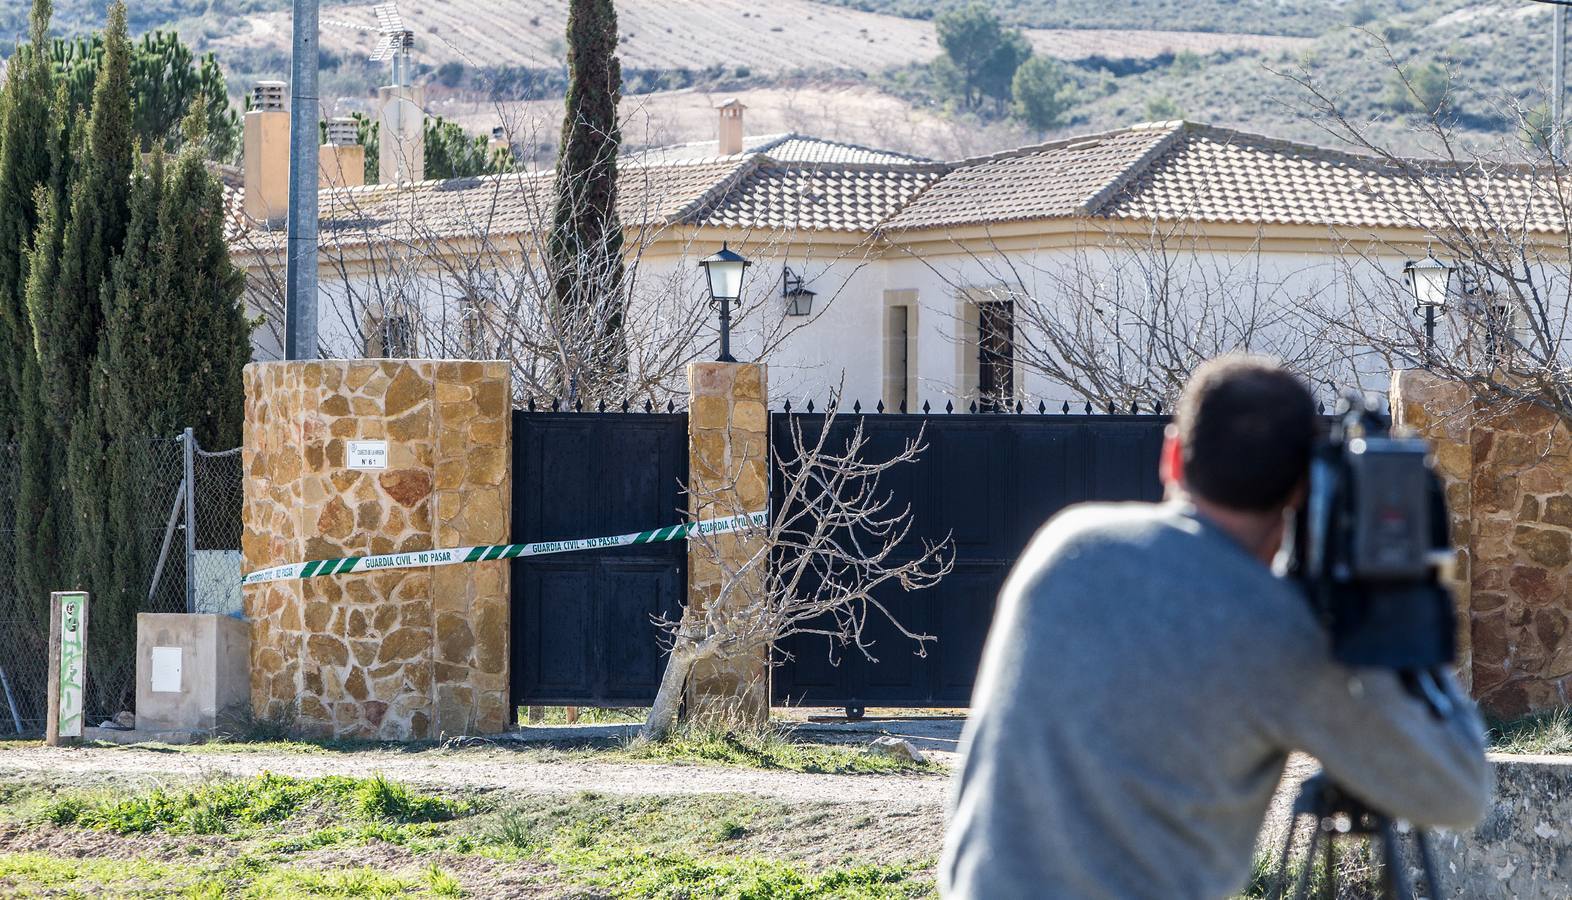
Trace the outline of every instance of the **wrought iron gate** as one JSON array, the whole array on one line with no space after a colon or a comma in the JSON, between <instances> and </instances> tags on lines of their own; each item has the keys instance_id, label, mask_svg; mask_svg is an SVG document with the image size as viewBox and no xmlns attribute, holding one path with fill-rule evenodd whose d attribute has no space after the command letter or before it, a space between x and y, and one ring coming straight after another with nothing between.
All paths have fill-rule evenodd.
<instances>
[{"instance_id":1,"label":"wrought iron gate","mask_svg":"<svg viewBox=\"0 0 1572 900\"><path fill-rule=\"evenodd\" d=\"M655 695L665 660L652 616L678 616L686 583L686 544L678 541L513 560L512 566L511 683L515 705L646 705ZM514 412L512 541L535 541L604 536L634 532L681 521L688 468L687 414L539 412Z\"/></svg>"},{"instance_id":2,"label":"wrought iron gate","mask_svg":"<svg viewBox=\"0 0 1572 900\"><path fill-rule=\"evenodd\" d=\"M822 636L802 635L789 638L777 648L780 663L773 675L773 697L776 704L861 708L865 706L939 707L967 705L998 591L1011 566L1039 525L1064 506L1089 500L1156 500L1161 492L1156 469L1165 417L1154 415L920 415L884 414L860 416L869 443L867 459L889 458L920 432L927 449L918 462L887 473L879 489L893 493L893 509L909 504L914 518L913 539L953 537L956 554L955 569L936 587L907 596L883 596L908 630L935 636L924 657L887 622L869 622L875 664L853 649L834 647ZM794 419L807 434L817 434L826 418L821 414L776 413L772 418L772 442L777 460L794 458L789 424ZM851 431L857 418L846 413L836 418L835 431ZM777 466L776 497L779 502L780 471Z\"/></svg>"}]
</instances>

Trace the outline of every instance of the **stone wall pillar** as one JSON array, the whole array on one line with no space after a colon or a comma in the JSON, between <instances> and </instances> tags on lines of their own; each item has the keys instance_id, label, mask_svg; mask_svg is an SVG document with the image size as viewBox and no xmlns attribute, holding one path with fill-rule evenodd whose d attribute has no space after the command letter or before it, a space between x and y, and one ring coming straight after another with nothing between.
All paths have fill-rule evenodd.
<instances>
[{"instance_id":1,"label":"stone wall pillar","mask_svg":"<svg viewBox=\"0 0 1572 900\"><path fill-rule=\"evenodd\" d=\"M508 366L502 362L388 360L255 363L246 367L244 557L247 570L296 561L506 542L510 523L510 391ZM243 607L252 627L251 690L254 716L287 720L299 734L398 740L434 738L442 734L499 732L510 727L508 671L509 606L507 562L490 562L440 568L400 569L246 586ZM382 471L347 468L347 444L355 440L386 441L388 461Z\"/></svg>"},{"instance_id":2,"label":"stone wall pillar","mask_svg":"<svg viewBox=\"0 0 1572 900\"><path fill-rule=\"evenodd\" d=\"M1572 704L1572 470L1572 430L1546 407L1526 402L1492 404L1480 400L1465 386L1422 372L1403 371L1394 378L1393 406L1396 422L1414 427L1433 442L1438 467L1446 481L1453 522L1453 537L1464 563L1459 574L1467 583L1459 593L1468 634L1463 644L1472 693L1487 711L1503 718Z\"/></svg>"},{"instance_id":3,"label":"stone wall pillar","mask_svg":"<svg viewBox=\"0 0 1572 900\"><path fill-rule=\"evenodd\" d=\"M1450 518L1449 531L1456 558L1451 581L1458 622L1458 675L1463 688L1472 692L1473 674L1472 643L1472 500L1473 456L1472 447L1473 397L1467 387L1420 370L1395 371L1391 385L1390 402L1395 426L1410 428L1432 443L1435 472L1443 481Z\"/></svg>"},{"instance_id":4,"label":"stone wall pillar","mask_svg":"<svg viewBox=\"0 0 1572 900\"><path fill-rule=\"evenodd\" d=\"M769 459L766 367L762 363L691 363L688 368L690 395L690 512L696 520L723 517L767 509L769 501ZM700 717L713 714L739 715L744 721L767 722L769 706L769 646L762 645L754 650L729 659L701 662L690 676L688 694L690 712ZM724 579L740 577L735 573L752 552L743 533L707 537L707 545L689 542L689 610L702 611L719 597ZM732 592L730 603L761 588L764 573L755 566L739 576L759 580L750 590Z\"/></svg>"}]
</instances>

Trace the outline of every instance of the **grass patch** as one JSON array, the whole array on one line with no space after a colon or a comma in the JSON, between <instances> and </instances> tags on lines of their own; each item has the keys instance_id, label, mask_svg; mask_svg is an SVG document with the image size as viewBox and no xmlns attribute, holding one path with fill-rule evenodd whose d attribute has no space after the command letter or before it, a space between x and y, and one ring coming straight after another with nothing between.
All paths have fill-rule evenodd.
<instances>
[{"instance_id":1,"label":"grass patch","mask_svg":"<svg viewBox=\"0 0 1572 900\"><path fill-rule=\"evenodd\" d=\"M1558 710L1529 716L1508 722L1493 723L1489 730L1490 750L1511 754L1572 754L1572 710Z\"/></svg>"},{"instance_id":2,"label":"grass patch","mask_svg":"<svg viewBox=\"0 0 1572 900\"><path fill-rule=\"evenodd\" d=\"M661 853L598 842L587 847L555 848L546 855L566 874L583 883L611 890L616 897L657 898L661 900L750 900L757 897L772 900L800 900L831 897L864 900L923 897L933 894L933 885L905 866L859 866L829 869L814 875L785 862L755 858L733 859L701 859L684 853Z\"/></svg>"},{"instance_id":3,"label":"grass patch","mask_svg":"<svg viewBox=\"0 0 1572 900\"><path fill-rule=\"evenodd\" d=\"M471 811L471 804L416 793L379 775L369 779L334 776L304 779L265 773L250 778L221 780L185 790L169 791L161 789L121 798L101 799L71 794L44 805L38 818L57 825L92 828L121 833L226 834L260 825L280 822L309 807L320 807L374 822L409 823L443 821Z\"/></svg>"},{"instance_id":4,"label":"grass patch","mask_svg":"<svg viewBox=\"0 0 1572 900\"><path fill-rule=\"evenodd\" d=\"M793 741L789 732L775 729L749 732L738 732L690 728L680 730L665 741L656 743L630 742L621 752L630 759L660 762L742 766L752 768L828 774L870 774L943 773L947 769L933 763L917 763L864 752L860 749L844 746Z\"/></svg>"},{"instance_id":5,"label":"grass patch","mask_svg":"<svg viewBox=\"0 0 1572 900\"><path fill-rule=\"evenodd\" d=\"M648 708L630 707L577 707L577 719L571 724L568 720L568 707L542 707L542 719L536 723L528 720L527 707L520 707L517 712L516 723L520 726L558 726L572 724L586 725L591 724L634 724L642 722L648 714Z\"/></svg>"}]
</instances>

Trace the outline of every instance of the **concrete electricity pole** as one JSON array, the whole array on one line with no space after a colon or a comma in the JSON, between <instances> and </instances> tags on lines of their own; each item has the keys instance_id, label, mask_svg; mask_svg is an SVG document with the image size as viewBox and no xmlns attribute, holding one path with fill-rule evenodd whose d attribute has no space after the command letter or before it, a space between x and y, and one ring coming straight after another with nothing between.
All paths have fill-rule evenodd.
<instances>
[{"instance_id":1,"label":"concrete electricity pole","mask_svg":"<svg viewBox=\"0 0 1572 900\"><path fill-rule=\"evenodd\" d=\"M285 360L310 360L318 357L318 156L319 152L318 99L318 0L293 0L293 30L289 189L286 230L287 240Z\"/></svg>"}]
</instances>

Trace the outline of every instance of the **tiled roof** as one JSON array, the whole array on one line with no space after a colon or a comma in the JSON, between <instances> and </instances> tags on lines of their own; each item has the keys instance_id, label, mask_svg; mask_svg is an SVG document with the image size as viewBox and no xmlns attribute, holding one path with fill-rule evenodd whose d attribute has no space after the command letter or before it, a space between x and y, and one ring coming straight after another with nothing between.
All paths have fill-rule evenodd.
<instances>
[{"instance_id":1,"label":"tiled roof","mask_svg":"<svg viewBox=\"0 0 1572 900\"><path fill-rule=\"evenodd\" d=\"M688 225L764 229L871 231L943 174L944 166L900 156L901 164L785 161L757 153L654 163L645 155L619 167L618 208L625 226ZM515 235L535 230L551 220L552 172L546 171L320 191L319 226L323 244L350 246L382 242ZM281 228L250 227L232 235L235 246L259 250L280 247L285 239ZM236 222L244 222L241 190L225 190ZM795 139L782 143L787 150L812 142Z\"/></svg>"},{"instance_id":2,"label":"tiled roof","mask_svg":"<svg viewBox=\"0 0 1572 900\"><path fill-rule=\"evenodd\" d=\"M762 153L779 162L876 164L901 165L934 162L923 157L849 143L792 133L744 137L742 155ZM716 158L718 154L718 140L709 140L644 149L627 155L624 159L640 163L663 163L683 160Z\"/></svg>"},{"instance_id":3,"label":"tiled roof","mask_svg":"<svg viewBox=\"0 0 1572 900\"><path fill-rule=\"evenodd\" d=\"M941 176L945 168L938 165L911 165L897 166L832 164L814 165L789 164L767 157L759 159L730 190L722 192L701 216L703 224L724 227L800 230L871 231Z\"/></svg>"},{"instance_id":4,"label":"tiled roof","mask_svg":"<svg viewBox=\"0 0 1572 900\"><path fill-rule=\"evenodd\" d=\"M1409 160L1404 167L1374 157L1194 123L1166 122L1055 142L963 162L920 197L883 224L890 231L1063 218L1088 218L1344 227L1433 227L1516 221L1535 231L1564 231L1564 218L1532 168L1506 165L1464 168L1437 161Z\"/></svg>"}]
</instances>

